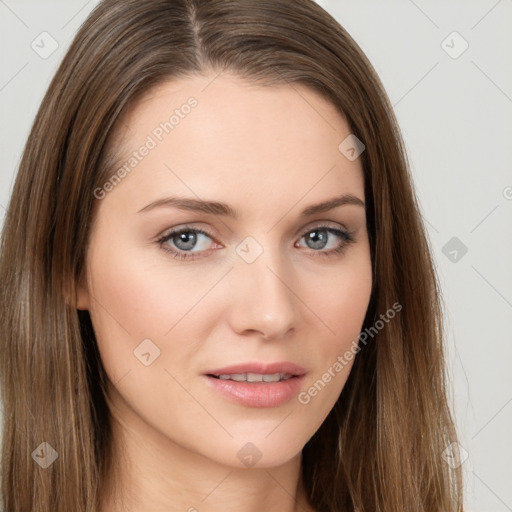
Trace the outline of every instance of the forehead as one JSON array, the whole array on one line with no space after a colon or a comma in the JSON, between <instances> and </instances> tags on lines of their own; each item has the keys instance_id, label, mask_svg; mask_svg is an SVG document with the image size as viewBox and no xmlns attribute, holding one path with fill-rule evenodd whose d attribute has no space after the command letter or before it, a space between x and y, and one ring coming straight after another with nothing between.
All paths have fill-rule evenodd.
<instances>
[{"instance_id":1,"label":"forehead","mask_svg":"<svg viewBox=\"0 0 512 512\"><path fill-rule=\"evenodd\" d=\"M215 74L170 80L155 87L138 100L119 120L113 144L118 150L118 164L127 163L144 146L149 147L135 164L128 180L134 190L157 193L158 189L177 188L200 195L210 196L212 191L220 193L224 190L238 191L252 197L260 195L276 199L284 193L294 197L308 189L324 190L322 197L334 187L341 192L363 193L363 175L359 160L349 161L337 147L350 133L350 127L340 112L328 101L311 89L299 84L260 85L231 75Z\"/></svg>"}]
</instances>

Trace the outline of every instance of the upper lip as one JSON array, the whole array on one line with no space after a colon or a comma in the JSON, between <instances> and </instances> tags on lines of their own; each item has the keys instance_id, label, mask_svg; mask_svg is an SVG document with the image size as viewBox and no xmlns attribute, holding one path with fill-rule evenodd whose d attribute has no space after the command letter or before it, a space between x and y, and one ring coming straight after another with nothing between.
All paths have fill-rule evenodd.
<instances>
[{"instance_id":1,"label":"upper lip","mask_svg":"<svg viewBox=\"0 0 512 512\"><path fill-rule=\"evenodd\" d=\"M252 373L259 374L270 374L283 373L290 374L294 376L300 376L306 373L306 369L291 362L275 362L271 363L247 362L208 371L205 375L215 375L213 376L240 374Z\"/></svg>"}]
</instances>

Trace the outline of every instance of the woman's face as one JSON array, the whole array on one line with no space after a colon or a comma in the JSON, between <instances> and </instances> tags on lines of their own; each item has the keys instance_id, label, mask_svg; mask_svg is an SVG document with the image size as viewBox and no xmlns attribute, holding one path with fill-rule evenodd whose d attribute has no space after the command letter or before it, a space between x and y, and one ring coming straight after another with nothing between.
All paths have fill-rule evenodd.
<instances>
[{"instance_id":1,"label":"woman's face","mask_svg":"<svg viewBox=\"0 0 512 512\"><path fill-rule=\"evenodd\" d=\"M169 82L151 91L124 116L115 139L121 157L113 178L95 191L99 206L87 258L87 285L80 290L78 307L90 311L103 364L110 380L112 397L125 428L161 453L173 449L185 450L229 466L271 467L297 456L333 407L347 379L353 360L343 355L353 350L368 306L371 289L371 263L364 204L364 182L360 160L348 157L338 147L352 132L343 118L331 104L303 85L262 87L229 75L207 75ZM352 196L352 201L323 205L344 196Z\"/></svg>"}]
</instances>

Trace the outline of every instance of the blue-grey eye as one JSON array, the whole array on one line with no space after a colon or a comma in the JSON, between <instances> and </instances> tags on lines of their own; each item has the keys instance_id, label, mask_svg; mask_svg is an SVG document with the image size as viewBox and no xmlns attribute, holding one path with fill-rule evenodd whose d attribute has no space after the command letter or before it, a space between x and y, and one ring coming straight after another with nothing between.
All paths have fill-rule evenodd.
<instances>
[{"instance_id":1,"label":"blue-grey eye","mask_svg":"<svg viewBox=\"0 0 512 512\"><path fill-rule=\"evenodd\" d=\"M306 242L309 248L316 249L323 249L328 241L328 235L326 229L316 229L312 231L305 235Z\"/></svg>"},{"instance_id":2,"label":"blue-grey eye","mask_svg":"<svg viewBox=\"0 0 512 512\"><path fill-rule=\"evenodd\" d=\"M211 238L206 233L196 230L187 229L177 232L170 233L165 239L165 243L170 244L170 243L179 250L183 251L192 252L207 250L211 242ZM195 248L195 251L191 250Z\"/></svg>"},{"instance_id":3,"label":"blue-grey eye","mask_svg":"<svg viewBox=\"0 0 512 512\"><path fill-rule=\"evenodd\" d=\"M318 250L335 248L339 243L339 239L347 240L347 235L342 231L332 228L314 228L304 234L302 238L305 240L306 246L307 248ZM330 243L329 247L326 246Z\"/></svg>"}]
</instances>

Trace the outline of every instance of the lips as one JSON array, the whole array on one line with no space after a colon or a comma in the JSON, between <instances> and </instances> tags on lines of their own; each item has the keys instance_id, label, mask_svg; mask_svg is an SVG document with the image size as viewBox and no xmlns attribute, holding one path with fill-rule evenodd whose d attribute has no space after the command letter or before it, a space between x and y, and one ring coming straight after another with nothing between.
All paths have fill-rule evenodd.
<instances>
[{"instance_id":1,"label":"lips","mask_svg":"<svg viewBox=\"0 0 512 512\"><path fill-rule=\"evenodd\" d=\"M278 362L274 363L245 363L211 370L203 375L206 384L221 395L230 400L247 407L276 407L290 401L301 389L306 372L304 368L289 362Z\"/></svg>"}]
</instances>

